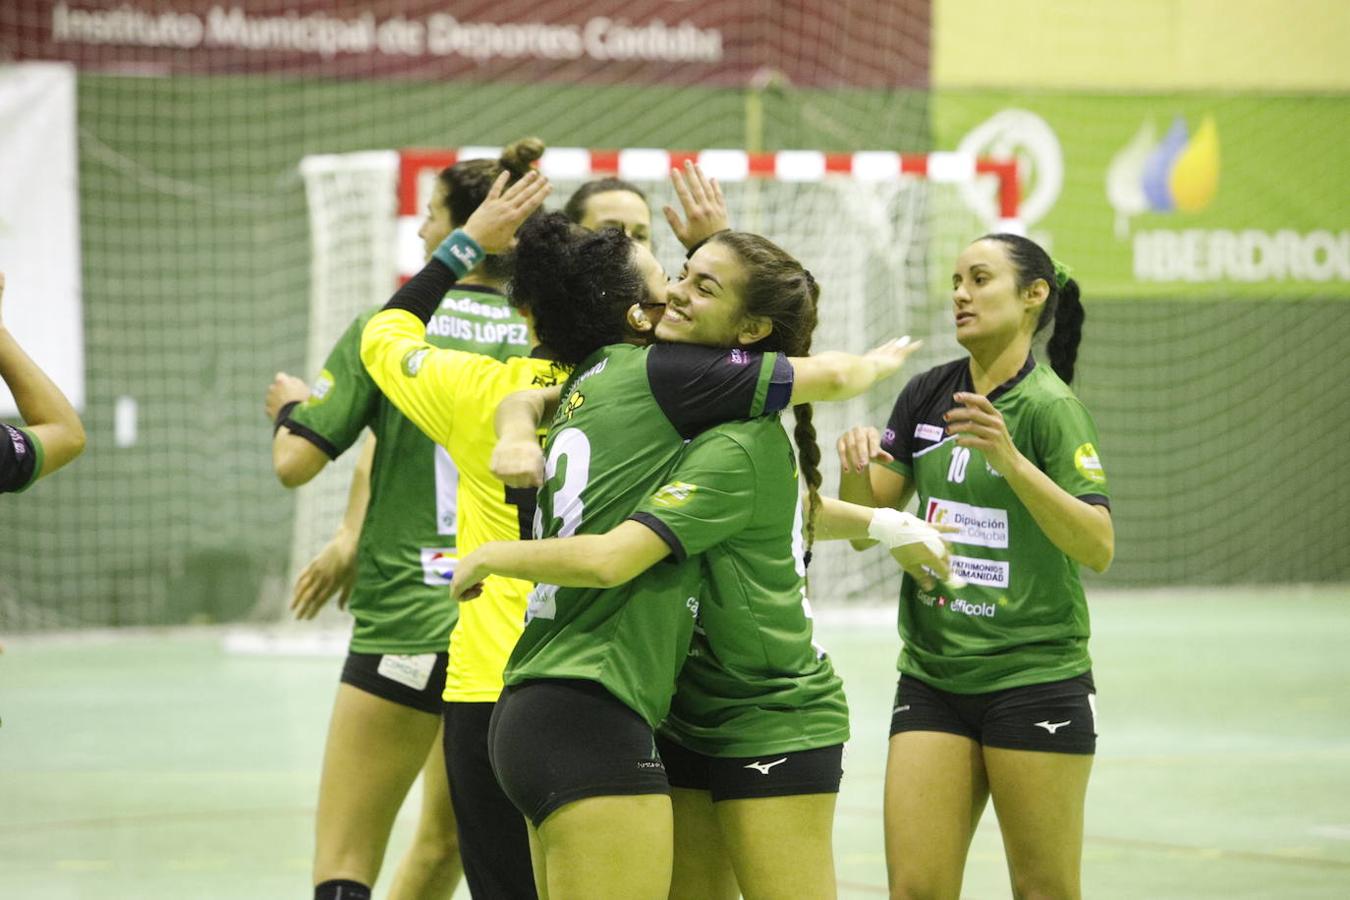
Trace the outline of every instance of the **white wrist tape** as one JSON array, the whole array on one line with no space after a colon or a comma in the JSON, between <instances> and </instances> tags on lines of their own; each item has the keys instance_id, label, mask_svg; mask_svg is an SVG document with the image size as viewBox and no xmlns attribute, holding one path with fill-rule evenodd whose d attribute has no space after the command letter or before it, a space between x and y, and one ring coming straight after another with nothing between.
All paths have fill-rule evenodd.
<instances>
[{"instance_id":1,"label":"white wrist tape","mask_svg":"<svg viewBox=\"0 0 1350 900\"><path fill-rule=\"evenodd\" d=\"M940 555L944 552L942 539L938 532L910 513L902 512L889 508L878 508L874 512L868 527L868 536L883 543L891 549L909 544L923 543L933 552Z\"/></svg>"},{"instance_id":2,"label":"white wrist tape","mask_svg":"<svg viewBox=\"0 0 1350 900\"><path fill-rule=\"evenodd\" d=\"M878 508L874 513L868 528L868 536L885 544L891 549L921 542L933 553L940 556L946 551L940 532L913 515L888 508ZM961 589L968 583L953 571L945 580L945 584L952 589ZM925 571L933 572L925 567Z\"/></svg>"}]
</instances>

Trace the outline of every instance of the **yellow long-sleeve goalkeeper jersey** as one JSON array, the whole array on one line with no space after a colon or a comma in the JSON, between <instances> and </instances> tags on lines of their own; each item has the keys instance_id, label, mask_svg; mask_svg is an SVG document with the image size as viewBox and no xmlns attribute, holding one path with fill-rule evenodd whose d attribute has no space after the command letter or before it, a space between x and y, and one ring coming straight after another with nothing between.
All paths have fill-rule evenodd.
<instances>
[{"instance_id":1,"label":"yellow long-sleeve goalkeeper jersey","mask_svg":"<svg viewBox=\"0 0 1350 900\"><path fill-rule=\"evenodd\" d=\"M527 514L509 501L506 487L488 469L495 441L493 419L499 401L514 391L555 385L566 379L566 370L543 358L519 357L504 362L474 353L434 347L426 342L424 323L405 309L387 309L375 315L364 328L361 344L361 361L386 397L430 438L446 448L459 471L458 500L458 552L461 557L488 541L528 538L533 514L533 491L526 492ZM479 598L461 605L459 621L451 634L444 700L452 702L494 702L501 693L503 668L522 631L531 582L490 575Z\"/></svg>"}]
</instances>

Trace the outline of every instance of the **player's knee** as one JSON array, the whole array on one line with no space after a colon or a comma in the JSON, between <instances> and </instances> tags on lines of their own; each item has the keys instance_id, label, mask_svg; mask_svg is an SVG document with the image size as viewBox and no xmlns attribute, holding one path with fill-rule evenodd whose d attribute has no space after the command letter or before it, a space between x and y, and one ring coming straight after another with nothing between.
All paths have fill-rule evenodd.
<instances>
[{"instance_id":1,"label":"player's knee","mask_svg":"<svg viewBox=\"0 0 1350 900\"><path fill-rule=\"evenodd\" d=\"M457 830L451 822L448 827L420 828L410 850L422 865L431 868L440 868L457 864L460 856L460 848Z\"/></svg>"},{"instance_id":2,"label":"player's knee","mask_svg":"<svg viewBox=\"0 0 1350 900\"><path fill-rule=\"evenodd\" d=\"M956 900L959 895L959 882L953 883L936 873L917 871L892 871L889 878L889 900Z\"/></svg>"},{"instance_id":3,"label":"player's knee","mask_svg":"<svg viewBox=\"0 0 1350 900\"><path fill-rule=\"evenodd\" d=\"M1078 879L1070 874L1042 873L1032 872L1020 873L1014 872L1012 878L1012 889L1015 900L1080 900L1081 894Z\"/></svg>"}]
</instances>

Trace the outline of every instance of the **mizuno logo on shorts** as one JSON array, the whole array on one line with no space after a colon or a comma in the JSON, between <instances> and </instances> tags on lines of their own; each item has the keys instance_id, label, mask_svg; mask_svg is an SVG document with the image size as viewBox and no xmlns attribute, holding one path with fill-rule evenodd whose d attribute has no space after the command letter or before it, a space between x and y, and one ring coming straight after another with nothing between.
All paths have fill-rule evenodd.
<instances>
[{"instance_id":1,"label":"mizuno logo on shorts","mask_svg":"<svg viewBox=\"0 0 1350 900\"><path fill-rule=\"evenodd\" d=\"M1053 735L1060 728L1071 724L1071 720L1066 720L1062 722L1053 723L1046 720L1033 725L1044 728L1049 734Z\"/></svg>"},{"instance_id":2,"label":"mizuno logo on shorts","mask_svg":"<svg viewBox=\"0 0 1350 900\"><path fill-rule=\"evenodd\" d=\"M761 774L766 776L770 774L770 770L774 767L787 761L786 756L777 760L767 763L757 761L746 765L744 768L757 770Z\"/></svg>"}]
</instances>

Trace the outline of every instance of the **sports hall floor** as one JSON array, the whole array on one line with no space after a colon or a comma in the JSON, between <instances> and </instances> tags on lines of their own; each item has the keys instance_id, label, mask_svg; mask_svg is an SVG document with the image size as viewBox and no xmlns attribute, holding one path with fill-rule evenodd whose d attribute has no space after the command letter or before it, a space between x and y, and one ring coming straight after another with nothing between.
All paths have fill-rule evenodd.
<instances>
[{"instance_id":1,"label":"sports hall floor","mask_svg":"<svg viewBox=\"0 0 1350 900\"><path fill-rule=\"evenodd\" d=\"M306 898L314 805L324 731L340 662L341 636L330 633L318 644L334 652L287 656L226 651L226 630L187 629L6 638L0 674L0 896L21 898ZM1089 795L1084 866L1087 898L1350 898L1350 587L1308 589L1293 587L1094 594L1094 644L1101 742ZM880 798L896 639L889 610L831 613L820 599L818 637L831 651L847 685L855 722L835 830L841 897L884 897ZM974 843L962 895L983 900L1009 897L996 822L988 810ZM414 815L405 808L392 844L386 874L410 836Z\"/></svg>"}]
</instances>

